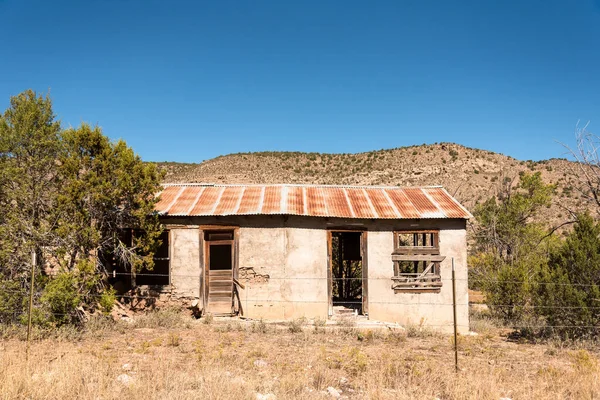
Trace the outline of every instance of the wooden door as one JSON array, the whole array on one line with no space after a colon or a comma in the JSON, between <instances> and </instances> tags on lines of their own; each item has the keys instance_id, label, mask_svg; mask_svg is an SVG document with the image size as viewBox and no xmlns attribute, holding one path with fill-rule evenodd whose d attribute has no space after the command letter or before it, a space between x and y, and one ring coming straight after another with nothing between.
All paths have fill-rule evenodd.
<instances>
[{"instance_id":1,"label":"wooden door","mask_svg":"<svg viewBox=\"0 0 600 400\"><path fill-rule=\"evenodd\" d=\"M221 241L209 241L207 244L207 261L206 265L207 279L206 285L207 295L207 312L213 314L224 314L231 315L233 311L234 290L233 285L233 241L225 240Z\"/></svg>"}]
</instances>

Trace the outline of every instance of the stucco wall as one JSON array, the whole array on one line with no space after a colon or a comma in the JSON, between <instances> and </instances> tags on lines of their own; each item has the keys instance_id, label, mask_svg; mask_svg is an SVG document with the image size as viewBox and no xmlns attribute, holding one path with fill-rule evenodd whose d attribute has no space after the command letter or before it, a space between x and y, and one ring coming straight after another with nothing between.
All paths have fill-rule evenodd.
<instances>
[{"instance_id":1,"label":"stucco wall","mask_svg":"<svg viewBox=\"0 0 600 400\"><path fill-rule=\"evenodd\" d=\"M245 315L254 318L287 319L303 316L326 318L327 312L326 230L318 229L300 229L280 226L267 228L241 227L239 233L239 268L252 268L256 274L269 277L244 281L245 289L240 291L240 297Z\"/></svg>"},{"instance_id":2,"label":"stucco wall","mask_svg":"<svg viewBox=\"0 0 600 400\"><path fill-rule=\"evenodd\" d=\"M369 318L375 320L426 325L445 331L452 331L452 307L451 258L455 259L457 282L457 296L459 328L461 332L468 330L468 309L465 220L413 220L391 221L351 220L273 216L248 216L250 217L163 219L166 224L177 224L178 228L171 228L171 264L173 291L199 297L200 265L199 238L198 227L202 225L218 225L239 226L239 268L251 270L258 278L243 281L246 290L240 290L240 297L244 315L253 318L290 319L304 316L310 318L316 317L327 318L328 308L327 285L327 229L363 229L367 231L367 249ZM394 230L435 229L440 229L440 252L447 257L441 264L443 285L439 293L396 293L391 289L393 270L392 255ZM175 278L179 274L193 277ZM181 225L195 228L182 230Z\"/></svg>"},{"instance_id":3,"label":"stucco wall","mask_svg":"<svg viewBox=\"0 0 600 400\"><path fill-rule=\"evenodd\" d=\"M452 287L451 275L452 267L452 256L455 260L457 304L457 319L461 333L468 330L468 300L466 258L466 237L464 229L439 230L440 253L446 256L440 267L441 277L443 285L439 292L427 292L413 293L400 291L396 293L391 288L392 264L390 255L393 247L393 233L389 231L369 232L368 238L369 298L369 315L370 319L394 322L404 324L427 325L443 331L449 331L453 330Z\"/></svg>"},{"instance_id":4,"label":"stucco wall","mask_svg":"<svg viewBox=\"0 0 600 400\"><path fill-rule=\"evenodd\" d=\"M200 288L200 262L199 239L199 232L197 227L190 226L182 228L174 228L170 229L170 269L172 290L175 295L185 297L198 297Z\"/></svg>"}]
</instances>

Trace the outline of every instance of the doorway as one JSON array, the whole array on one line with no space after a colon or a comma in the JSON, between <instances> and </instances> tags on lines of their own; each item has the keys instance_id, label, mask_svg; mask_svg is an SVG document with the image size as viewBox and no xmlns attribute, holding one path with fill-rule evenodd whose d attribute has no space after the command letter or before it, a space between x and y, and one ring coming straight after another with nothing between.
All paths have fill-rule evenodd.
<instances>
[{"instance_id":1,"label":"doorway","mask_svg":"<svg viewBox=\"0 0 600 400\"><path fill-rule=\"evenodd\" d=\"M220 232L204 232L205 250L205 284L206 312L219 315L222 314L231 315L234 311L234 235L232 231Z\"/></svg>"},{"instance_id":2,"label":"doorway","mask_svg":"<svg viewBox=\"0 0 600 400\"><path fill-rule=\"evenodd\" d=\"M366 252L366 232L352 231L330 231L329 236L329 264L330 268L329 277L329 316L345 314L367 315L367 307Z\"/></svg>"}]
</instances>

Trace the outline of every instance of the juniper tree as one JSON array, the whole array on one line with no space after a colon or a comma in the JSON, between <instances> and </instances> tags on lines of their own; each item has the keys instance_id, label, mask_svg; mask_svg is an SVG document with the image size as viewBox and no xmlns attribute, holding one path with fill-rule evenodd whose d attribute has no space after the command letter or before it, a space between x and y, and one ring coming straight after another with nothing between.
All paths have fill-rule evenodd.
<instances>
[{"instance_id":1,"label":"juniper tree","mask_svg":"<svg viewBox=\"0 0 600 400\"><path fill-rule=\"evenodd\" d=\"M133 272L143 267L152 268L152 257L161 228L153 209L160 186L160 177L154 165L144 163L124 141L111 142L99 128L84 124L77 128L62 130L53 112L51 99L29 90L11 98L10 106L0 118L0 268L0 292L19 294L27 285L29 274L29 252L35 251L42 266L52 265L58 269L58 276L40 281L37 296L41 319L59 323L68 322L75 314L75 309L83 305L92 308L101 300L107 309L110 305L110 298L101 297L107 295L102 254L109 252L124 259ZM133 228L137 233L132 243L120 241L119 231ZM4 308L15 308L15 301L0 295L0 314Z\"/></svg>"}]
</instances>

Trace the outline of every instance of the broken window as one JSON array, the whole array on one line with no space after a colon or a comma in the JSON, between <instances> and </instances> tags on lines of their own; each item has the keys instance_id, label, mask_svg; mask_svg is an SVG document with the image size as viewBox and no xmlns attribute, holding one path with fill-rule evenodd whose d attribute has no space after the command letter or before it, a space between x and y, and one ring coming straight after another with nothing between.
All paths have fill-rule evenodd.
<instances>
[{"instance_id":1,"label":"broken window","mask_svg":"<svg viewBox=\"0 0 600 400\"><path fill-rule=\"evenodd\" d=\"M440 255L439 246L439 231L399 231L394 233L394 250L392 254L392 259L394 266L394 275L392 278L393 283L392 287L395 291L408 290L438 290L442 285L440 274L440 263L446 258Z\"/></svg>"},{"instance_id":2,"label":"broken window","mask_svg":"<svg viewBox=\"0 0 600 400\"><path fill-rule=\"evenodd\" d=\"M136 285L144 285L161 286L170 284L170 278L169 274L170 270L169 234L169 231L166 230L161 233L160 239L160 244L154 255L154 266L152 270L144 268L136 275Z\"/></svg>"}]
</instances>

